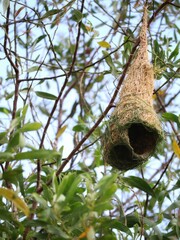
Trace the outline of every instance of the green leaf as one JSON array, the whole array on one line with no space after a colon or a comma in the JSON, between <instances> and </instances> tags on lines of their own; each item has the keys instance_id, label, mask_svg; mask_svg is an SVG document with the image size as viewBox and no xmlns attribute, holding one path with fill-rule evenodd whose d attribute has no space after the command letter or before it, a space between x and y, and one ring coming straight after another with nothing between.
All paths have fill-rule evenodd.
<instances>
[{"instance_id":1,"label":"green leaf","mask_svg":"<svg viewBox=\"0 0 180 240\"><path fill-rule=\"evenodd\" d=\"M174 201L169 207L164 210L164 213L170 212L170 213L175 209L179 209L180 207L180 200L176 200L178 201Z\"/></svg>"},{"instance_id":2,"label":"green leaf","mask_svg":"<svg viewBox=\"0 0 180 240\"><path fill-rule=\"evenodd\" d=\"M114 209L113 208L113 206L111 202L109 201L104 201L106 202L102 202L96 203L93 209L95 211L99 213L100 214L101 214L105 211Z\"/></svg>"},{"instance_id":3,"label":"green leaf","mask_svg":"<svg viewBox=\"0 0 180 240\"><path fill-rule=\"evenodd\" d=\"M174 152L179 159L180 159L180 148L178 144L175 139L172 141L172 147Z\"/></svg>"},{"instance_id":4,"label":"green leaf","mask_svg":"<svg viewBox=\"0 0 180 240\"><path fill-rule=\"evenodd\" d=\"M136 224L140 226L142 222L148 226L148 227L152 228L157 235L158 235L158 239L161 240L162 238L162 234L158 227L157 228L157 223L148 219L148 218L140 216L138 217L134 215L127 215L126 217L122 217L118 220L122 223L127 223L127 226L130 228L135 226L133 225L137 225Z\"/></svg>"},{"instance_id":5,"label":"green leaf","mask_svg":"<svg viewBox=\"0 0 180 240\"><path fill-rule=\"evenodd\" d=\"M21 127L23 128L20 128L20 132L22 132L35 131L41 128L42 126L42 124L38 122L33 122L35 123L28 123Z\"/></svg>"},{"instance_id":6,"label":"green leaf","mask_svg":"<svg viewBox=\"0 0 180 240\"><path fill-rule=\"evenodd\" d=\"M4 220L8 222L11 221L12 223L14 219L12 213L8 210L4 209L6 208L0 207L0 217L1 221Z\"/></svg>"},{"instance_id":7,"label":"green leaf","mask_svg":"<svg viewBox=\"0 0 180 240\"><path fill-rule=\"evenodd\" d=\"M10 4L10 0L3 0L3 11L5 14Z\"/></svg>"},{"instance_id":8,"label":"green leaf","mask_svg":"<svg viewBox=\"0 0 180 240\"><path fill-rule=\"evenodd\" d=\"M18 117L12 120L10 125L9 132L11 132L20 124L21 120L21 119L22 118Z\"/></svg>"},{"instance_id":9,"label":"green leaf","mask_svg":"<svg viewBox=\"0 0 180 240\"><path fill-rule=\"evenodd\" d=\"M41 106L38 106L39 110L45 115L49 117L49 113L47 109Z\"/></svg>"},{"instance_id":10,"label":"green leaf","mask_svg":"<svg viewBox=\"0 0 180 240\"><path fill-rule=\"evenodd\" d=\"M106 48L110 48L111 46L108 42L104 41L101 41L97 42L101 47Z\"/></svg>"},{"instance_id":11,"label":"green leaf","mask_svg":"<svg viewBox=\"0 0 180 240\"><path fill-rule=\"evenodd\" d=\"M39 66L34 66L30 67L27 71L28 73L37 71L41 71L41 70Z\"/></svg>"},{"instance_id":12,"label":"green leaf","mask_svg":"<svg viewBox=\"0 0 180 240\"><path fill-rule=\"evenodd\" d=\"M170 61L173 57L175 59L179 53L179 42L173 51L172 51L168 59Z\"/></svg>"},{"instance_id":13,"label":"green leaf","mask_svg":"<svg viewBox=\"0 0 180 240\"><path fill-rule=\"evenodd\" d=\"M11 183L17 184L19 175L22 175L23 170L22 169L19 165L18 167L13 169L9 168L5 171L3 172L2 177L3 179Z\"/></svg>"},{"instance_id":14,"label":"green leaf","mask_svg":"<svg viewBox=\"0 0 180 240\"><path fill-rule=\"evenodd\" d=\"M49 12L42 16L48 17L49 13L50 15L51 16L56 15L51 25L51 29L52 28L56 25L57 25L57 21L58 23L60 18L61 19L68 11L71 7L75 1L76 0L71 0L73 1L70 1L59 10L59 12L57 11L58 12L53 12L53 10L47 11Z\"/></svg>"},{"instance_id":15,"label":"green leaf","mask_svg":"<svg viewBox=\"0 0 180 240\"><path fill-rule=\"evenodd\" d=\"M36 38L32 44L32 48L33 47L46 37L47 35L44 35L46 34L39 36L37 39Z\"/></svg>"},{"instance_id":16,"label":"green leaf","mask_svg":"<svg viewBox=\"0 0 180 240\"><path fill-rule=\"evenodd\" d=\"M51 10L50 10L43 15L42 17L43 19L46 18L50 17L61 12L61 9L53 9Z\"/></svg>"},{"instance_id":17,"label":"green leaf","mask_svg":"<svg viewBox=\"0 0 180 240\"><path fill-rule=\"evenodd\" d=\"M52 200L54 196L54 191L53 193L52 188L48 188L50 187L45 184L47 183L42 183L43 191L43 197L44 197L46 201L52 202Z\"/></svg>"},{"instance_id":18,"label":"green leaf","mask_svg":"<svg viewBox=\"0 0 180 240\"><path fill-rule=\"evenodd\" d=\"M173 190L180 189L180 179L178 179L172 189Z\"/></svg>"},{"instance_id":19,"label":"green leaf","mask_svg":"<svg viewBox=\"0 0 180 240\"><path fill-rule=\"evenodd\" d=\"M107 51L102 51L105 58L106 63L107 63L110 68L111 73L116 77L118 76L118 73L116 68L111 57L108 53Z\"/></svg>"},{"instance_id":20,"label":"green leaf","mask_svg":"<svg viewBox=\"0 0 180 240\"><path fill-rule=\"evenodd\" d=\"M102 193L98 193L98 195L96 203L98 206L99 202L102 203L108 201L110 202L117 189L117 185L115 184L110 185L112 186L108 185L106 189L105 186L101 187L100 192Z\"/></svg>"},{"instance_id":21,"label":"green leaf","mask_svg":"<svg viewBox=\"0 0 180 240\"><path fill-rule=\"evenodd\" d=\"M54 95L46 92L37 91L35 92L37 96L43 98L44 99L55 100L58 98Z\"/></svg>"},{"instance_id":22,"label":"green leaf","mask_svg":"<svg viewBox=\"0 0 180 240\"><path fill-rule=\"evenodd\" d=\"M2 146L5 142L6 144L8 140L7 137L7 132L1 132L0 135L0 143Z\"/></svg>"},{"instance_id":23,"label":"green leaf","mask_svg":"<svg viewBox=\"0 0 180 240\"><path fill-rule=\"evenodd\" d=\"M43 160L44 158L44 160L56 158L56 157L60 156L60 153L56 151L52 150L49 150L42 149L38 150L34 150L25 152L17 153L14 157L15 160L32 159L31 160L35 159L39 159Z\"/></svg>"},{"instance_id":24,"label":"green leaf","mask_svg":"<svg viewBox=\"0 0 180 240\"><path fill-rule=\"evenodd\" d=\"M0 187L0 196L2 196L7 199L11 201L12 201L13 204L19 209L28 217L30 213L29 207L27 205L22 198L18 197L16 193L16 192L13 191L13 190L5 188Z\"/></svg>"},{"instance_id":25,"label":"green leaf","mask_svg":"<svg viewBox=\"0 0 180 240\"><path fill-rule=\"evenodd\" d=\"M105 58L106 63L108 64L110 68L114 67L114 64L111 57L108 53L107 51L102 51Z\"/></svg>"},{"instance_id":26,"label":"green leaf","mask_svg":"<svg viewBox=\"0 0 180 240\"><path fill-rule=\"evenodd\" d=\"M62 231L60 227L55 226L51 225L47 225L46 228L47 232L51 234L53 234L57 237L60 237L64 239L70 239L70 238L66 233Z\"/></svg>"},{"instance_id":27,"label":"green leaf","mask_svg":"<svg viewBox=\"0 0 180 240\"><path fill-rule=\"evenodd\" d=\"M57 139L58 138L63 134L67 127L67 125L65 125L59 129L56 135Z\"/></svg>"},{"instance_id":28,"label":"green leaf","mask_svg":"<svg viewBox=\"0 0 180 240\"><path fill-rule=\"evenodd\" d=\"M117 185L115 183L116 177L117 179L117 174L113 174L111 175L107 175L102 178L98 183L95 188L97 192L97 198L96 203L107 201L110 201L113 195L116 191L117 189Z\"/></svg>"},{"instance_id":29,"label":"green leaf","mask_svg":"<svg viewBox=\"0 0 180 240\"><path fill-rule=\"evenodd\" d=\"M66 197L67 201L71 202L69 201L73 200L75 193L77 193L77 189L79 184L81 181L81 177L80 175L72 174L74 175L72 179L71 178L71 183L69 188L68 189L67 194L66 192ZM73 178L73 182L72 180Z\"/></svg>"},{"instance_id":30,"label":"green leaf","mask_svg":"<svg viewBox=\"0 0 180 240\"><path fill-rule=\"evenodd\" d=\"M133 215L127 215L126 217L122 217L118 220L122 223L126 223L128 228L132 228L133 226L137 224L138 225L140 225L140 220L137 216Z\"/></svg>"},{"instance_id":31,"label":"green leaf","mask_svg":"<svg viewBox=\"0 0 180 240\"><path fill-rule=\"evenodd\" d=\"M72 19L78 23L82 20L83 16L83 15L79 10L75 9L72 11Z\"/></svg>"},{"instance_id":32,"label":"green leaf","mask_svg":"<svg viewBox=\"0 0 180 240\"><path fill-rule=\"evenodd\" d=\"M157 41L158 40L154 40L154 50L157 55L159 54L159 45Z\"/></svg>"},{"instance_id":33,"label":"green leaf","mask_svg":"<svg viewBox=\"0 0 180 240\"><path fill-rule=\"evenodd\" d=\"M74 126L72 130L76 132L80 132L84 131L86 127L83 125L79 124L75 126Z\"/></svg>"},{"instance_id":34,"label":"green leaf","mask_svg":"<svg viewBox=\"0 0 180 240\"><path fill-rule=\"evenodd\" d=\"M116 229L125 233L131 236L132 236L132 234L129 228L123 224L123 223L118 220L114 219L108 220L110 219L108 219L104 222L105 226L115 229Z\"/></svg>"},{"instance_id":35,"label":"green leaf","mask_svg":"<svg viewBox=\"0 0 180 240\"><path fill-rule=\"evenodd\" d=\"M135 187L153 196L155 196L154 192L153 190L145 180L135 176L131 176L129 177L124 177L123 180L125 182L130 186L133 187Z\"/></svg>"},{"instance_id":36,"label":"green leaf","mask_svg":"<svg viewBox=\"0 0 180 240\"><path fill-rule=\"evenodd\" d=\"M58 152L60 153L59 157L56 158L56 163L58 168L61 164L62 158L64 146L61 146Z\"/></svg>"},{"instance_id":37,"label":"green leaf","mask_svg":"<svg viewBox=\"0 0 180 240\"><path fill-rule=\"evenodd\" d=\"M17 36L18 43L24 48L28 47L27 46L27 44L22 37ZM17 59L18 59L18 58L17 57Z\"/></svg>"},{"instance_id":38,"label":"green leaf","mask_svg":"<svg viewBox=\"0 0 180 240\"><path fill-rule=\"evenodd\" d=\"M7 116L10 112L9 109L8 109L4 107L0 107L0 112L6 114Z\"/></svg>"},{"instance_id":39,"label":"green leaf","mask_svg":"<svg viewBox=\"0 0 180 240\"><path fill-rule=\"evenodd\" d=\"M0 163L2 163L8 161L18 160L33 159L39 159L37 158L46 159L51 159L59 157L59 153L55 151L47 150L34 150L31 152L32 151L19 153L18 154L14 154L10 152L0 152Z\"/></svg>"},{"instance_id":40,"label":"green leaf","mask_svg":"<svg viewBox=\"0 0 180 240\"><path fill-rule=\"evenodd\" d=\"M143 217L143 222L148 226L153 229L156 234L158 235L158 239L161 240L163 239L163 236L161 232L157 226L157 223L148 219L149 218Z\"/></svg>"},{"instance_id":41,"label":"green leaf","mask_svg":"<svg viewBox=\"0 0 180 240\"><path fill-rule=\"evenodd\" d=\"M104 79L104 75L102 74L100 75L98 75L95 80L95 82L100 82Z\"/></svg>"},{"instance_id":42,"label":"green leaf","mask_svg":"<svg viewBox=\"0 0 180 240\"><path fill-rule=\"evenodd\" d=\"M25 140L23 134L19 132L16 132L10 140L8 144L7 150L8 150L17 146L23 147L25 144Z\"/></svg>"},{"instance_id":43,"label":"green leaf","mask_svg":"<svg viewBox=\"0 0 180 240\"><path fill-rule=\"evenodd\" d=\"M13 154L10 152L0 152L0 162L9 161L13 159Z\"/></svg>"},{"instance_id":44,"label":"green leaf","mask_svg":"<svg viewBox=\"0 0 180 240\"><path fill-rule=\"evenodd\" d=\"M6 92L6 96L5 99L8 100L14 96L14 90L13 92L7 93Z\"/></svg>"},{"instance_id":45,"label":"green leaf","mask_svg":"<svg viewBox=\"0 0 180 240\"><path fill-rule=\"evenodd\" d=\"M96 189L100 189L106 187L108 188L111 187L111 186L115 181L117 177L117 174L113 174L111 175L107 175L102 178L98 183L96 187ZM104 189L101 190L104 191Z\"/></svg>"},{"instance_id":46,"label":"green leaf","mask_svg":"<svg viewBox=\"0 0 180 240\"><path fill-rule=\"evenodd\" d=\"M30 226L33 227L39 227L37 226L46 227L47 225L47 221L43 220L36 219L32 220L28 219L25 219L23 222L24 225L30 227Z\"/></svg>"},{"instance_id":47,"label":"green leaf","mask_svg":"<svg viewBox=\"0 0 180 240\"><path fill-rule=\"evenodd\" d=\"M178 126L179 129L180 127L180 121L178 116L172 113L166 112L167 113L163 113L162 116L165 120L170 121L176 122Z\"/></svg>"},{"instance_id":48,"label":"green leaf","mask_svg":"<svg viewBox=\"0 0 180 240\"><path fill-rule=\"evenodd\" d=\"M41 204L44 208L48 208L48 205L46 201L43 197L36 193L33 193L32 195L39 204Z\"/></svg>"},{"instance_id":49,"label":"green leaf","mask_svg":"<svg viewBox=\"0 0 180 240\"><path fill-rule=\"evenodd\" d=\"M24 120L28 109L28 105L25 105L22 110L22 116Z\"/></svg>"},{"instance_id":50,"label":"green leaf","mask_svg":"<svg viewBox=\"0 0 180 240\"><path fill-rule=\"evenodd\" d=\"M32 44L31 49L31 54L33 54L35 50L35 46L42 40L46 37L46 35L42 35L36 39L35 40ZM32 72L32 69L34 72L34 69L32 68L31 67L28 71L28 72ZM39 70L38 69L36 70L37 66L35 69L35 71Z\"/></svg>"},{"instance_id":51,"label":"green leaf","mask_svg":"<svg viewBox=\"0 0 180 240\"><path fill-rule=\"evenodd\" d=\"M8 149L12 148L18 145L19 143L20 134L19 133L15 133L14 135L10 140L8 144Z\"/></svg>"},{"instance_id":52,"label":"green leaf","mask_svg":"<svg viewBox=\"0 0 180 240\"><path fill-rule=\"evenodd\" d=\"M70 200L74 193L74 189L72 189L75 188L76 190L78 183L79 183L81 178L74 173L68 173L68 174L64 176L61 182L56 190L57 192L57 198L62 194L66 196L68 199L69 200ZM71 187L73 186L73 188Z\"/></svg>"}]
</instances>

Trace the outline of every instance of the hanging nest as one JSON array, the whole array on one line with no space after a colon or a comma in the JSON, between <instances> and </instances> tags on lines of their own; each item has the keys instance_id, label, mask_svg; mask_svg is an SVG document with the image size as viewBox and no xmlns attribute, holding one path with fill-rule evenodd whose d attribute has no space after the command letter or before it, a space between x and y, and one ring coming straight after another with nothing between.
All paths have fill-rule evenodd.
<instances>
[{"instance_id":1,"label":"hanging nest","mask_svg":"<svg viewBox=\"0 0 180 240\"><path fill-rule=\"evenodd\" d=\"M148 59L147 42L147 38L146 34L147 30L147 9L145 6L144 10L143 23L140 34L140 45L135 59L130 67L120 93L120 100L111 116L108 128L103 139L104 157L105 162L106 162L120 170L126 170L134 168L145 162L155 151L159 142L163 139L163 134L160 122L153 107L153 103L154 75L153 68Z\"/></svg>"}]
</instances>

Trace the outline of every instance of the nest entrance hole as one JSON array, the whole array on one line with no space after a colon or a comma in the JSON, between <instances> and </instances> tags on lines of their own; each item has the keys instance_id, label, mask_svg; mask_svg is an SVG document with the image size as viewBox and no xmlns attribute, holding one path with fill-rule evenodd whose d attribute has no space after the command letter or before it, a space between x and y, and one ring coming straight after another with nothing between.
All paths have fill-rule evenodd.
<instances>
[{"instance_id":1,"label":"nest entrance hole","mask_svg":"<svg viewBox=\"0 0 180 240\"><path fill-rule=\"evenodd\" d=\"M135 153L141 155L141 154L150 153L154 151L157 141L158 137L157 133L144 126L143 124L137 123L138 124L134 123L136 124L131 124L131 125L128 130L129 141L132 148L133 148Z\"/></svg>"},{"instance_id":2,"label":"nest entrance hole","mask_svg":"<svg viewBox=\"0 0 180 240\"><path fill-rule=\"evenodd\" d=\"M118 163L119 161L120 159L122 163L123 161L126 162L127 160L131 161L132 159L132 153L128 147L124 145L117 145L115 146L111 149L109 158L112 159L113 159L113 161Z\"/></svg>"}]
</instances>

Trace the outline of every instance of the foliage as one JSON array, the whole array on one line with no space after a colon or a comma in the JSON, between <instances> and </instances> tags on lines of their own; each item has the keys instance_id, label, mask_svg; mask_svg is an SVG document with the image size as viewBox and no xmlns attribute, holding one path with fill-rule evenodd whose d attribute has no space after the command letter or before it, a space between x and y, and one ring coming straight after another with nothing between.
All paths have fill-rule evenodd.
<instances>
[{"instance_id":1,"label":"foliage","mask_svg":"<svg viewBox=\"0 0 180 240\"><path fill-rule=\"evenodd\" d=\"M0 239L72 239L77 240L86 239L90 240L97 239L153 239L180 239L180 231L179 161L180 155L179 139L180 119L178 104L179 100L179 33L179 14L180 0L148 1L149 27L149 56L153 63L156 79L154 94L154 106L161 120L165 134L164 142L153 157L143 167L125 172L120 172L104 163L102 157L101 138L108 125L109 115L116 102L119 90L138 47L138 35L142 17L142 7L145 1L123 1L81 0L11 1L1 0L0 29L1 33L0 80L0 187Z\"/></svg>"}]
</instances>

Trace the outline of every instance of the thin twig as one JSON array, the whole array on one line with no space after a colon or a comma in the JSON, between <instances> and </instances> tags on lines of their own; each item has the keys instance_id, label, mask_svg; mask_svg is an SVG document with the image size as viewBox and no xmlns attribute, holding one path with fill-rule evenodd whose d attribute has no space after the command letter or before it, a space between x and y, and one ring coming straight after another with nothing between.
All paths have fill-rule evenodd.
<instances>
[{"instance_id":1,"label":"thin twig","mask_svg":"<svg viewBox=\"0 0 180 240\"><path fill-rule=\"evenodd\" d=\"M44 142L45 136L51 120L56 109L58 103L68 82L69 78L71 75L75 64L77 53L78 48L79 44L80 35L81 29L81 23L82 23L81 21L78 25L78 31L76 39L76 43L75 50L73 57L72 63L69 71L67 74L66 78L59 94L55 102L48 119L44 129L40 145L40 148L42 148ZM82 2L81 12L83 10L84 4L84 0Z\"/></svg>"},{"instance_id":2,"label":"thin twig","mask_svg":"<svg viewBox=\"0 0 180 240\"><path fill-rule=\"evenodd\" d=\"M175 70L172 77L171 75L171 78L166 80L160 87L155 90L154 90L153 94L155 94L163 87L169 82L173 80L175 80L173 79L177 76L175 75L180 72L180 67L176 69L176 72Z\"/></svg>"},{"instance_id":3,"label":"thin twig","mask_svg":"<svg viewBox=\"0 0 180 240\"><path fill-rule=\"evenodd\" d=\"M165 173L166 173L167 169L172 161L175 154L173 153L170 158L165 167L162 173L161 174L161 175L156 183L152 188L153 189L155 189L160 182Z\"/></svg>"},{"instance_id":4,"label":"thin twig","mask_svg":"<svg viewBox=\"0 0 180 240\"><path fill-rule=\"evenodd\" d=\"M158 9L154 12L151 18L149 19L148 24L148 29L150 25L159 13L166 5L171 4L172 1L173 3L173 0L166 0L165 2L160 5Z\"/></svg>"},{"instance_id":5,"label":"thin twig","mask_svg":"<svg viewBox=\"0 0 180 240\"><path fill-rule=\"evenodd\" d=\"M14 95L13 106L12 119L14 119L16 114L17 108L18 97L19 89L19 73L17 57L16 51L17 53L16 46L16 37L15 38L15 49L14 53L15 57L15 62L13 61L11 56L10 51L9 52L7 48L8 40L10 45L9 36L9 27L8 23L9 23L10 10L10 6L8 6L6 17L6 25L5 29L4 44L4 51L7 58L15 73L15 86ZM16 36L16 25L15 23L14 28L14 36ZM6 162L5 167L5 169L7 169L9 165L9 162ZM10 134L12 135L12 131Z\"/></svg>"},{"instance_id":6,"label":"thin twig","mask_svg":"<svg viewBox=\"0 0 180 240\"><path fill-rule=\"evenodd\" d=\"M16 49L15 50L14 55L15 53L15 61L14 63L11 57L10 52L10 51L8 52L7 44L8 40L9 28L9 23L10 9L10 5L7 10L6 19L5 35L4 38L4 51L7 58L10 64L14 70L16 79L15 80L15 91L14 95L13 108L12 119L16 118L15 117L16 112L17 108L18 95L19 89L19 73L17 57L16 53ZM16 23L14 26L14 31L16 31ZM15 43L15 49L16 47L16 45ZM15 38L16 40L16 37Z\"/></svg>"},{"instance_id":7,"label":"thin twig","mask_svg":"<svg viewBox=\"0 0 180 240\"><path fill-rule=\"evenodd\" d=\"M175 100L176 97L179 96L180 92L180 89L176 94L169 99L169 101L163 106L168 107L170 105L173 100Z\"/></svg>"}]
</instances>

